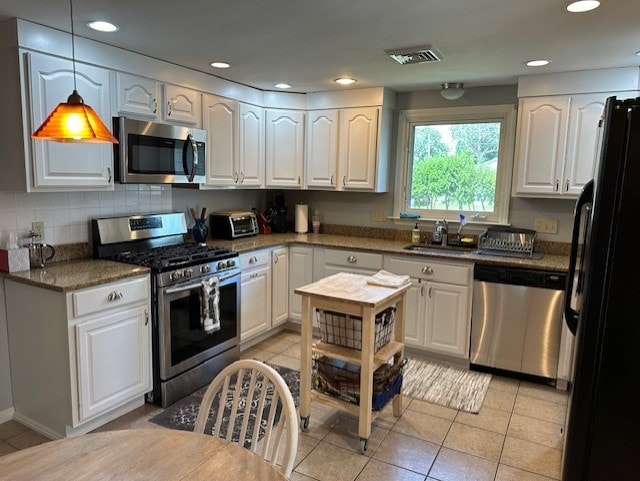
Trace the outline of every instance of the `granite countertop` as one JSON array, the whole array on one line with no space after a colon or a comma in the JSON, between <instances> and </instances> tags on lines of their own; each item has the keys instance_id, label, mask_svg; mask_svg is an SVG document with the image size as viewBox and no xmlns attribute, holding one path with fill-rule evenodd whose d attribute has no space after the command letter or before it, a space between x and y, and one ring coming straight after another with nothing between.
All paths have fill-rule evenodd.
<instances>
[{"instance_id":1,"label":"granite countertop","mask_svg":"<svg viewBox=\"0 0 640 481\"><path fill-rule=\"evenodd\" d=\"M146 274L151 271L146 267L138 266L106 260L86 258L78 260L57 262L49 264L44 268L34 268L30 270L7 273L2 273L4 278L13 281L62 292L80 289L116 281L126 278Z\"/></svg>"},{"instance_id":2,"label":"granite countertop","mask_svg":"<svg viewBox=\"0 0 640 481\"><path fill-rule=\"evenodd\" d=\"M240 253L281 245L299 244L333 248L354 249L376 253L405 255L420 258L442 259L472 262L487 265L497 265L539 269L560 272L568 272L569 259L567 255L546 254L540 259L518 258L486 255L476 253L476 249L446 247L439 252L439 246L432 246L434 253L417 253L403 249L411 243L405 241L363 237L359 237L325 234L305 234L285 233L281 234L260 235L233 240L211 239L206 240L208 245L230 248Z\"/></svg>"},{"instance_id":3,"label":"granite countertop","mask_svg":"<svg viewBox=\"0 0 640 481\"><path fill-rule=\"evenodd\" d=\"M405 250L405 246L409 245L408 241L327 234L308 234L285 233L281 234L259 235L233 240L207 239L207 245L229 248L240 253L281 245L290 245L297 244L331 248L352 249L376 253L412 256L418 259L437 259L505 266L531 268L560 272L568 272L569 256L545 253L541 259L527 259L492 256L477 254L474 249L456 248L449 247L439 252L437 246L433 246L433 253L417 253ZM85 288L151 272L148 268L113 261L89 258L57 262L49 264L44 268L35 268L30 270L10 273L0 273L5 279L63 292Z\"/></svg>"}]
</instances>

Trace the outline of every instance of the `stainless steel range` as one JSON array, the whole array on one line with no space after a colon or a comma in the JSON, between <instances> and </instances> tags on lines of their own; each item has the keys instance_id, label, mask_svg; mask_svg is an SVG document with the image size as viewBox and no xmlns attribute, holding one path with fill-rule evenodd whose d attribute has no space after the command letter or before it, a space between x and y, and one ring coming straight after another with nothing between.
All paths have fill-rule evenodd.
<instances>
[{"instance_id":1,"label":"stainless steel range","mask_svg":"<svg viewBox=\"0 0 640 481\"><path fill-rule=\"evenodd\" d=\"M239 256L233 250L184 241L184 236L188 232L184 213L165 213L96 219L92 220L93 248L94 257L146 266L151 269L152 299L154 388L147 397L149 401L165 407L210 382L221 369L239 358L240 280Z\"/></svg>"}]
</instances>

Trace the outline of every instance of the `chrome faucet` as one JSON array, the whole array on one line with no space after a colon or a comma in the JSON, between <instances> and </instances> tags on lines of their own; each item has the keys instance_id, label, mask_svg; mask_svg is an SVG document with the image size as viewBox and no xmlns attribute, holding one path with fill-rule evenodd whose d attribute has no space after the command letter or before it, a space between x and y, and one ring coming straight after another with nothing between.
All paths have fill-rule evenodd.
<instances>
[{"instance_id":1,"label":"chrome faucet","mask_svg":"<svg viewBox=\"0 0 640 481\"><path fill-rule=\"evenodd\" d=\"M435 225L435 229L432 235L432 244L443 245L447 245L448 227L448 223L445 219L436 221Z\"/></svg>"}]
</instances>

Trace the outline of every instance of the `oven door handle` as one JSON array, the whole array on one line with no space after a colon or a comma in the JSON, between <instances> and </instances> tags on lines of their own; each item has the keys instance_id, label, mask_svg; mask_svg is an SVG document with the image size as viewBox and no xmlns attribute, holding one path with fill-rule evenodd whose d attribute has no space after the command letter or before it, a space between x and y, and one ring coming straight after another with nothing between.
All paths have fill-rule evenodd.
<instances>
[{"instance_id":1,"label":"oven door handle","mask_svg":"<svg viewBox=\"0 0 640 481\"><path fill-rule=\"evenodd\" d=\"M202 285L198 283L199 284L192 284L185 286L169 288L165 289L164 293L167 294L171 294L178 293L195 289L199 289Z\"/></svg>"}]
</instances>

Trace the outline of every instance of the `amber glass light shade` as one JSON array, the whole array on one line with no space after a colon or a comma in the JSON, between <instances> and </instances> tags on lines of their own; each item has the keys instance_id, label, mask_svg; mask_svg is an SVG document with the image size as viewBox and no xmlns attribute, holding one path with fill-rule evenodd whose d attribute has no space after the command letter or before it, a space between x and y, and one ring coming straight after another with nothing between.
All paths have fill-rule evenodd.
<instances>
[{"instance_id":1,"label":"amber glass light shade","mask_svg":"<svg viewBox=\"0 0 640 481\"><path fill-rule=\"evenodd\" d=\"M38 129L32 134L32 138L44 140L51 140L59 142L94 143L118 143L118 141L111 133L91 107L85 104L81 97L75 89L65 103L60 103L49 115Z\"/></svg>"}]
</instances>

